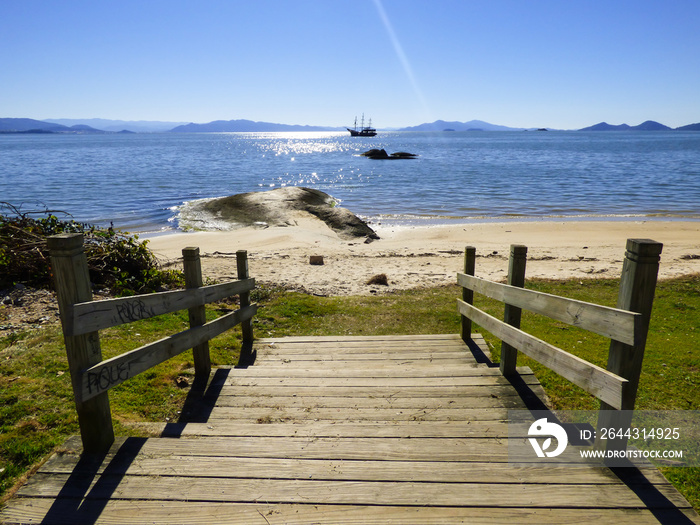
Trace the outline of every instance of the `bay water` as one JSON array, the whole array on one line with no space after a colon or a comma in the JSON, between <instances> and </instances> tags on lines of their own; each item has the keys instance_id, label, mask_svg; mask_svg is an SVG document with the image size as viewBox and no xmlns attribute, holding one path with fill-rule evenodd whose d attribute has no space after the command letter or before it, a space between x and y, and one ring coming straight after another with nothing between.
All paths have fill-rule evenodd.
<instances>
[{"instance_id":1,"label":"bay water","mask_svg":"<svg viewBox=\"0 0 700 525\"><path fill-rule=\"evenodd\" d=\"M26 211L46 208L70 213L76 220L138 232L148 232L229 227L192 213L192 201L289 186L304 186L330 193L339 204L375 224L430 224L509 219L684 218L700 220L700 132L591 132L571 131L471 132L381 132L375 138L354 138L341 132L299 133L192 133L64 135L0 134L0 199ZM413 160L373 160L359 155L370 148L383 148L389 153L404 151L419 155Z\"/></svg>"}]
</instances>

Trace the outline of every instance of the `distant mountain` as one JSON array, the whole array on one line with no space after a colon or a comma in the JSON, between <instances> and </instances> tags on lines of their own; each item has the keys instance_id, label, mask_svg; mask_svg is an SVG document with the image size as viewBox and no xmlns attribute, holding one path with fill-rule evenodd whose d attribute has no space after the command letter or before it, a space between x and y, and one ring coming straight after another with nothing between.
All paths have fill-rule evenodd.
<instances>
[{"instance_id":1,"label":"distant mountain","mask_svg":"<svg viewBox=\"0 0 700 525\"><path fill-rule=\"evenodd\" d=\"M410 127L400 128L399 131L521 131L526 128L514 128L492 124L478 120L472 120L468 122L463 122L438 120L431 123L426 123Z\"/></svg>"},{"instance_id":2,"label":"distant mountain","mask_svg":"<svg viewBox=\"0 0 700 525\"><path fill-rule=\"evenodd\" d=\"M55 133L104 133L103 130L96 129L86 125L77 125L69 127L64 125L50 122L23 118L0 118L0 132L32 132Z\"/></svg>"},{"instance_id":3,"label":"distant mountain","mask_svg":"<svg viewBox=\"0 0 700 525\"><path fill-rule=\"evenodd\" d=\"M637 126L630 128L634 130L651 131L662 131L671 130L672 128L654 121L646 121L641 124Z\"/></svg>"},{"instance_id":4,"label":"distant mountain","mask_svg":"<svg viewBox=\"0 0 700 525\"><path fill-rule=\"evenodd\" d=\"M646 121L636 126L630 126L626 124L616 125L611 125L605 122L600 123L589 127L580 129L580 131L624 131L628 130L651 131L671 130L672 128L669 127L654 121Z\"/></svg>"},{"instance_id":5,"label":"distant mountain","mask_svg":"<svg viewBox=\"0 0 700 525\"><path fill-rule=\"evenodd\" d=\"M694 123L696 124L692 124L676 128L676 130L683 131L700 131L700 123Z\"/></svg>"},{"instance_id":6,"label":"distant mountain","mask_svg":"<svg viewBox=\"0 0 700 525\"><path fill-rule=\"evenodd\" d=\"M37 120L25 118L0 118L0 131L7 132L24 132L33 130L37 130L55 132L70 130L65 126L59 125Z\"/></svg>"},{"instance_id":7,"label":"distant mountain","mask_svg":"<svg viewBox=\"0 0 700 525\"><path fill-rule=\"evenodd\" d=\"M45 122L60 124L66 126L85 125L105 131L118 132L125 130L138 133L161 132L169 131L175 127L180 125L187 124L187 122L144 121L136 121L116 120L96 118L89 119L46 119Z\"/></svg>"},{"instance_id":8,"label":"distant mountain","mask_svg":"<svg viewBox=\"0 0 700 525\"><path fill-rule=\"evenodd\" d=\"M321 131L333 131L344 130L344 128L339 128L303 125L291 125L261 122L240 119L227 121L221 120L215 121L203 124L198 124L192 123L175 127L170 131L175 132L282 132Z\"/></svg>"},{"instance_id":9,"label":"distant mountain","mask_svg":"<svg viewBox=\"0 0 700 525\"><path fill-rule=\"evenodd\" d=\"M595 125L580 129L579 131L620 131L629 130L630 126L626 124L616 125L611 125L605 122L602 122Z\"/></svg>"}]
</instances>

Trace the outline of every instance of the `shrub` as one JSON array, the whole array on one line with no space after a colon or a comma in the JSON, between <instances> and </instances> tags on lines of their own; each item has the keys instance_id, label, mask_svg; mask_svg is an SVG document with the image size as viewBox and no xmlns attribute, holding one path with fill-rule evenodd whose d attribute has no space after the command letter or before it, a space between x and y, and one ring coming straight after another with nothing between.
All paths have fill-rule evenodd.
<instances>
[{"instance_id":1,"label":"shrub","mask_svg":"<svg viewBox=\"0 0 700 525\"><path fill-rule=\"evenodd\" d=\"M0 289L11 287L19 283L36 288L52 288L50 260L46 242L47 237L62 233L83 233L85 250L92 283L95 288L106 289L116 295L125 295L162 290L172 286L181 286L183 282L182 273L170 270L166 271L160 269L157 260L147 246L147 241L139 241L137 236L116 230L70 220L63 220L47 210L43 212L23 212L12 204L1 202L0 207ZM30 215L42 215L35 219Z\"/></svg>"}]
</instances>

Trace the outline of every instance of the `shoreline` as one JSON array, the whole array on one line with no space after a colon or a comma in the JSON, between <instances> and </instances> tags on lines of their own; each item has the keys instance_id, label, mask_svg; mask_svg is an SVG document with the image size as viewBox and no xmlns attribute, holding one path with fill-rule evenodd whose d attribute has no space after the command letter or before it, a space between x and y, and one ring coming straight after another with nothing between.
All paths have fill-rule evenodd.
<instances>
[{"instance_id":1,"label":"shoreline","mask_svg":"<svg viewBox=\"0 0 700 525\"><path fill-rule=\"evenodd\" d=\"M371 227L386 228L426 228L456 226L466 226L474 224L522 223L541 222L549 223L554 222L694 222L700 222L700 215L662 214L664 213L643 215L599 215L593 214L571 215L554 215L540 216L518 215L461 217L443 216L400 216L384 215L372 216L356 215ZM146 239L169 235L198 233L203 232L217 232L221 233L240 230L249 227L242 225L233 226L229 229L218 229L214 226L210 229L196 229L184 230L178 227L164 226L157 230L155 224L150 228L132 230L124 228L118 228ZM177 217L172 217L167 222L173 222ZM199 199L203 201L214 199Z\"/></svg>"},{"instance_id":2,"label":"shoreline","mask_svg":"<svg viewBox=\"0 0 700 525\"><path fill-rule=\"evenodd\" d=\"M296 218L296 226L259 228L248 227L227 231L205 232L177 232L141 237L149 241L149 247L162 263L180 265L181 249L192 245L200 248L204 278L225 280L236 278L235 251L248 250L250 275L262 283L273 283L292 289L320 295L369 295L407 289L456 283L455 274L462 270L464 246L471 245L477 248L476 276L502 282L507 274L510 244L522 244L528 247L527 277L557 279L602 277L619 279L627 238L648 238L664 243L659 278L664 279L700 272L700 221L647 219L619 220L517 220L417 226L371 224L381 239L368 243L364 239L342 240L323 223L314 219ZM371 277L383 273L388 277L389 286L365 284ZM324 265L309 265L311 255L323 255Z\"/></svg>"}]
</instances>

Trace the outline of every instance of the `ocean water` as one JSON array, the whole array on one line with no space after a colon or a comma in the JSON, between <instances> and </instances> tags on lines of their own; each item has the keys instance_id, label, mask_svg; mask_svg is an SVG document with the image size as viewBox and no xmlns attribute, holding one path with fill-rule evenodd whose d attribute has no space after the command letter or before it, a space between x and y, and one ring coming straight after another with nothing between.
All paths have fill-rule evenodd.
<instances>
[{"instance_id":1,"label":"ocean water","mask_svg":"<svg viewBox=\"0 0 700 525\"><path fill-rule=\"evenodd\" d=\"M346 133L265 133L57 135L0 135L0 201L8 202L27 211L46 208L70 213L76 220L143 232L196 228L225 227L193 215L189 204L193 201L294 185L316 188L332 195L342 206L373 222L434 224L452 222L517 218L534 219L581 217L700 218L700 133L696 132L381 132L375 138L352 138ZM358 155L371 148L385 148L388 152L407 151L420 156L413 160L372 160Z\"/></svg>"}]
</instances>

